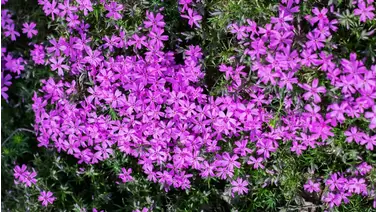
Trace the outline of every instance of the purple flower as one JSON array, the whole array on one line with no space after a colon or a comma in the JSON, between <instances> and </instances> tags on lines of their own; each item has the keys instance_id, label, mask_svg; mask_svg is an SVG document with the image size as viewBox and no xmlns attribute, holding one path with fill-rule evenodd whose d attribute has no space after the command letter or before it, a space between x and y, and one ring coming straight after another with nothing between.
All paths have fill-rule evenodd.
<instances>
[{"instance_id":1,"label":"purple flower","mask_svg":"<svg viewBox=\"0 0 377 212\"><path fill-rule=\"evenodd\" d=\"M64 73L63 69L68 70L70 66L62 64L64 60L65 59L60 57L58 58L53 57L50 59L51 65L51 70L57 70L59 76L63 76L64 74Z\"/></svg>"},{"instance_id":2,"label":"purple flower","mask_svg":"<svg viewBox=\"0 0 377 212\"><path fill-rule=\"evenodd\" d=\"M262 139L264 140L259 140L256 145L258 149L257 151L258 155L263 155L265 159L270 157L270 152L275 152L276 150L276 148L272 140L268 139Z\"/></svg>"},{"instance_id":3,"label":"purple flower","mask_svg":"<svg viewBox=\"0 0 377 212\"><path fill-rule=\"evenodd\" d=\"M165 26L165 22L163 20L163 16L159 13L157 13L155 17L152 12L147 11L147 21L144 21L144 24L146 28L154 28L159 27L163 28Z\"/></svg>"},{"instance_id":4,"label":"purple flower","mask_svg":"<svg viewBox=\"0 0 377 212\"><path fill-rule=\"evenodd\" d=\"M58 15L59 13L59 9L57 7L57 2L54 0L50 3L49 1L46 1L43 7L43 9L46 15L51 15L53 21L55 19L55 15Z\"/></svg>"},{"instance_id":5,"label":"purple flower","mask_svg":"<svg viewBox=\"0 0 377 212\"><path fill-rule=\"evenodd\" d=\"M359 193L367 194L367 187L365 183L365 179L361 179L353 178L350 181L349 179L349 183L348 187L349 189L352 193L361 194Z\"/></svg>"},{"instance_id":6,"label":"purple flower","mask_svg":"<svg viewBox=\"0 0 377 212\"><path fill-rule=\"evenodd\" d=\"M198 22L198 21L202 20L202 16L197 14L197 12L193 10L190 7L187 11L187 15L180 15L184 18L188 19L190 21L188 22L191 27L193 27L193 25L194 25L199 28L200 28L200 26Z\"/></svg>"},{"instance_id":7,"label":"purple flower","mask_svg":"<svg viewBox=\"0 0 377 212\"><path fill-rule=\"evenodd\" d=\"M376 9L372 6L374 5L368 5L368 8L366 5L364 1L359 1L358 6L358 8L354 9L354 14L358 16L360 16L360 21L362 22L366 22L366 20L373 20L375 16L375 13L373 11Z\"/></svg>"},{"instance_id":8,"label":"purple flower","mask_svg":"<svg viewBox=\"0 0 377 212\"><path fill-rule=\"evenodd\" d=\"M325 184L330 187L328 188L332 191L336 190L335 189L339 190L343 189L344 184L348 181L346 179L342 177L337 177L339 176L335 173L336 174L332 174L329 179L328 178L325 182Z\"/></svg>"},{"instance_id":9,"label":"purple flower","mask_svg":"<svg viewBox=\"0 0 377 212\"><path fill-rule=\"evenodd\" d=\"M349 144L350 143L353 141L356 141L354 142L359 143L361 139L361 134L359 133L357 128L355 127L351 127L350 129L344 132L345 133L343 134L347 136L346 140Z\"/></svg>"},{"instance_id":10,"label":"purple flower","mask_svg":"<svg viewBox=\"0 0 377 212\"><path fill-rule=\"evenodd\" d=\"M310 23L313 25L318 22L319 26L322 26L329 21L328 20L326 13L327 15L328 9L324 8L323 7L320 11L316 6L312 11L315 16L312 19L311 17Z\"/></svg>"},{"instance_id":11,"label":"purple flower","mask_svg":"<svg viewBox=\"0 0 377 212\"><path fill-rule=\"evenodd\" d=\"M371 171L372 167L373 166L368 165L368 163L364 162L362 163L361 164L357 166L357 169L361 175L365 175Z\"/></svg>"},{"instance_id":12,"label":"purple flower","mask_svg":"<svg viewBox=\"0 0 377 212\"><path fill-rule=\"evenodd\" d=\"M247 164L252 165L253 165L254 170L255 169L259 169L258 168L264 169L264 167L262 163L263 162L263 158L262 157L258 157L257 159L252 156L250 156L248 162L247 160Z\"/></svg>"},{"instance_id":13,"label":"purple flower","mask_svg":"<svg viewBox=\"0 0 377 212\"><path fill-rule=\"evenodd\" d=\"M32 23L24 23L23 25L24 29L23 27L22 31L25 35L26 33L28 38L32 38L34 36L32 35L37 35L38 31L35 29L34 29L36 25L34 22L30 22Z\"/></svg>"},{"instance_id":14,"label":"purple flower","mask_svg":"<svg viewBox=\"0 0 377 212\"><path fill-rule=\"evenodd\" d=\"M203 163L201 168L202 170L200 174L202 178L214 177L215 175L214 171L216 167L214 164L210 164L206 161L203 161L205 162Z\"/></svg>"},{"instance_id":15,"label":"purple flower","mask_svg":"<svg viewBox=\"0 0 377 212\"><path fill-rule=\"evenodd\" d=\"M132 169L130 168L128 169L122 168L122 173L119 174L119 178L121 179L123 183L129 182L134 180L132 176L131 177Z\"/></svg>"},{"instance_id":16,"label":"purple flower","mask_svg":"<svg viewBox=\"0 0 377 212\"><path fill-rule=\"evenodd\" d=\"M22 182L25 183L26 187L31 187L32 184L36 184L37 180L35 178L37 174L35 171L31 172L26 171L25 176L24 174L24 178Z\"/></svg>"},{"instance_id":17,"label":"purple flower","mask_svg":"<svg viewBox=\"0 0 377 212\"><path fill-rule=\"evenodd\" d=\"M123 10L123 6L122 4L118 4L115 2L110 2L109 4L105 4L105 8L108 12L108 15L107 13L106 17L114 19L114 20L118 20L122 18L122 15L118 13L118 12Z\"/></svg>"},{"instance_id":18,"label":"purple flower","mask_svg":"<svg viewBox=\"0 0 377 212\"><path fill-rule=\"evenodd\" d=\"M332 104L327 108L332 110L329 114L329 115L331 118L335 118L338 121L342 123L345 119L344 114L348 106L347 102L342 102L340 105L336 103Z\"/></svg>"},{"instance_id":19,"label":"purple flower","mask_svg":"<svg viewBox=\"0 0 377 212\"><path fill-rule=\"evenodd\" d=\"M17 165L13 170L14 170L14 176L15 180L20 180L18 181L23 182L28 173L26 170L27 170L27 167L24 163L21 167Z\"/></svg>"},{"instance_id":20,"label":"purple flower","mask_svg":"<svg viewBox=\"0 0 377 212\"><path fill-rule=\"evenodd\" d=\"M60 3L59 2L58 7L60 10L59 16L61 17L65 17L67 15L69 16L73 14L73 12L76 12L77 11L77 7L74 6L70 4L70 0L64 0L64 3Z\"/></svg>"},{"instance_id":21,"label":"purple flower","mask_svg":"<svg viewBox=\"0 0 377 212\"><path fill-rule=\"evenodd\" d=\"M340 196L337 194L335 194L330 192L325 195L324 194L323 201L326 202L329 206L331 208L335 207L333 206L338 206L340 205L342 200Z\"/></svg>"},{"instance_id":22,"label":"purple flower","mask_svg":"<svg viewBox=\"0 0 377 212\"><path fill-rule=\"evenodd\" d=\"M326 91L325 87L321 86L318 87L319 80L318 79L314 79L311 86L308 84L303 84L302 87L304 89L307 91L303 96L305 100L309 100L310 97L312 97L314 98L314 102L317 103L321 102L321 99L318 93L326 93Z\"/></svg>"},{"instance_id":23,"label":"purple flower","mask_svg":"<svg viewBox=\"0 0 377 212\"><path fill-rule=\"evenodd\" d=\"M306 47L309 48L313 49L314 51L322 49L324 47L324 43L326 40L324 36L319 34L318 32L313 32L315 33L310 32L307 34L307 38L310 40L306 42Z\"/></svg>"},{"instance_id":24,"label":"purple flower","mask_svg":"<svg viewBox=\"0 0 377 212\"><path fill-rule=\"evenodd\" d=\"M242 179L243 178L236 178L238 179L231 182L232 187L231 192L232 190L232 195L233 197L235 192L236 193L239 195L247 194L248 192L248 187L247 189L248 183L247 181Z\"/></svg>"},{"instance_id":25,"label":"purple flower","mask_svg":"<svg viewBox=\"0 0 377 212\"><path fill-rule=\"evenodd\" d=\"M136 49L141 49L143 44L144 47L145 46L147 46L147 43L144 41L147 39L146 36L142 36L140 37L136 34L135 34L132 36L133 40L128 41L128 45L135 45Z\"/></svg>"},{"instance_id":26,"label":"purple flower","mask_svg":"<svg viewBox=\"0 0 377 212\"><path fill-rule=\"evenodd\" d=\"M84 16L86 16L89 14L87 13L93 11L92 4L90 0L76 0L76 2L77 2L79 6L78 5L78 9L84 12Z\"/></svg>"},{"instance_id":27,"label":"purple flower","mask_svg":"<svg viewBox=\"0 0 377 212\"><path fill-rule=\"evenodd\" d=\"M251 149L247 148L247 144L248 142L245 138L244 140L235 142L235 143L237 147L238 148L234 148L234 153L239 154L241 156L246 156L247 154L252 152Z\"/></svg>"},{"instance_id":28,"label":"purple flower","mask_svg":"<svg viewBox=\"0 0 377 212\"><path fill-rule=\"evenodd\" d=\"M13 24L9 24L11 25L7 25L7 26L3 28L5 29L4 33L5 37L10 37L12 41L14 41L18 38L15 38L20 36L20 35L15 29L15 25Z\"/></svg>"},{"instance_id":29,"label":"purple flower","mask_svg":"<svg viewBox=\"0 0 377 212\"><path fill-rule=\"evenodd\" d=\"M53 202L54 202L56 198L54 197L52 192L49 191L45 192L47 191L41 191L40 194L39 198L38 196L38 201L42 202L43 207L44 205L46 208L48 204L53 204Z\"/></svg>"},{"instance_id":30,"label":"purple flower","mask_svg":"<svg viewBox=\"0 0 377 212\"><path fill-rule=\"evenodd\" d=\"M316 192L320 192L321 191L320 187L320 183L315 183L311 180L307 180L309 181L304 185L304 189L310 193Z\"/></svg>"},{"instance_id":31,"label":"purple flower","mask_svg":"<svg viewBox=\"0 0 377 212\"><path fill-rule=\"evenodd\" d=\"M376 146L376 135L372 136L363 136L363 140L362 138L360 144L362 145L366 145L366 148L369 150L374 150L374 146Z\"/></svg>"}]
</instances>

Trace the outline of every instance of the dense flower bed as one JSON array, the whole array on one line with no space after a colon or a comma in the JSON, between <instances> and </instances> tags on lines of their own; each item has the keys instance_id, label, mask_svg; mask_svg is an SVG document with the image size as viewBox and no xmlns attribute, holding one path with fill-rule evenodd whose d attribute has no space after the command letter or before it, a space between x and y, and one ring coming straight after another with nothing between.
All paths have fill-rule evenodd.
<instances>
[{"instance_id":1,"label":"dense flower bed","mask_svg":"<svg viewBox=\"0 0 377 212\"><path fill-rule=\"evenodd\" d=\"M193 181L225 181L229 189L224 191L225 195L235 199L253 192L252 177L247 170L259 170L272 176L277 176L279 171L269 166L279 155L279 149L289 149L287 153L297 158L308 152L333 146L336 141L352 144L360 153L347 169L334 167L327 173L312 171L305 181L303 188L306 193L318 195L322 209L330 209L350 202L349 198L357 196L367 199L374 199L374 182L369 178L376 170L370 158L374 153L376 143L375 80L376 72L374 56L369 58L352 51L340 54L336 37L343 20L335 4L329 7L317 6L298 0L284 0L276 4L277 12L267 22L259 23L251 17L231 21L226 25L232 55L215 65L222 85L213 85L221 91L214 95L206 82L208 50L199 43L189 43L172 49L169 42L174 35L167 26L164 6L142 11L145 17L130 30L123 24L125 7L121 2L80 0L74 1L39 0L38 4L61 33L49 36L43 42L32 42L27 57L20 52L8 52L6 47L2 47L2 97L8 101L7 91L13 80L34 67L43 66L51 71L50 76L40 80L41 87L33 92L32 109L35 115L34 129L39 147L48 149L74 157L78 167L85 168L117 159L117 155L135 160L137 164L123 163L118 167L118 184L127 184L135 181L135 172L159 186L166 192L173 190L191 190ZM53 204L58 198L53 192L40 188L37 171L25 165L15 164L14 173L15 183L19 186L32 187L41 193L37 199L45 207ZM204 24L208 17L203 17L203 1L180 0L176 8L181 18L194 31L204 33ZM29 39L37 35L38 20L28 21L17 27L12 18L11 11L2 8L3 36L11 42L21 36L18 29ZM359 16L359 24L374 22L374 1L355 1L354 16ZM96 18L103 11L106 25L87 24L88 17ZM138 208L144 211L152 211L156 209L152 204ZM274 182L270 179L265 181L262 187L273 186ZM100 30L111 32L103 35Z\"/></svg>"}]
</instances>

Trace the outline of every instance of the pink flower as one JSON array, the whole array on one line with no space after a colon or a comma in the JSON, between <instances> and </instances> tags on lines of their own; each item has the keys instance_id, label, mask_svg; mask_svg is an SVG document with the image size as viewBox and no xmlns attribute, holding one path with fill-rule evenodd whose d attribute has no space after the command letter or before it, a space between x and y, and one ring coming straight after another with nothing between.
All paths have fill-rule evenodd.
<instances>
[{"instance_id":1,"label":"pink flower","mask_svg":"<svg viewBox=\"0 0 377 212\"><path fill-rule=\"evenodd\" d=\"M15 38L20 36L20 35L15 29L15 25L13 24L9 24L11 25L7 25L7 26L3 28L5 29L4 33L5 37L10 37L12 41L14 41L18 38Z\"/></svg>"},{"instance_id":2,"label":"pink flower","mask_svg":"<svg viewBox=\"0 0 377 212\"><path fill-rule=\"evenodd\" d=\"M264 165L262 164L263 160L263 158L262 157L258 157L257 159L252 156L250 156L248 162L247 160L247 164L252 165L253 165L254 170L255 169L259 169L258 168L264 169Z\"/></svg>"},{"instance_id":3,"label":"pink flower","mask_svg":"<svg viewBox=\"0 0 377 212\"><path fill-rule=\"evenodd\" d=\"M34 22L29 23L31 24L27 23L24 23L23 25L24 29L23 27L22 31L24 34L28 34L27 35L28 38L32 38L35 34L36 36L38 32L36 29L34 29L36 25Z\"/></svg>"},{"instance_id":4,"label":"pink flower","mask_svg":"<svg viewBox=\"0 0 377 212\"><path fill-rule=\"evenodd\" d=\"M157 13L155 17L152 12L147 11L147 21L144 21L144 24L146 28L151 28L159 27L163 28L165 26L165 22L163 20L163 16L159 13Z\"/></svg>"},{"instance_id":5,"label":"pink flower","mask_svg":"<svg viewBox=\"0 0 377 212\"><path fill-rule=\"evenodd\" d=\"M309 181L304 185L304 189L310 193L316 192L320 192L321 188L320 190L320 185L319 183L315 183L311 180L307 180Z\"/></svg>"},{"instance_id":6,"label":"pink flower","mask_svg":"<svg viewBox=\"0 0 377 212\"><path fill-rule=\"evenodd\" d=\"M64 74L63 68L65 70L67 70L69 69L69 66L67 65L62 64L64 60L65 59L61 57L57 58L53 57L50 59L51 65L51 70L57 70L59 76L63 76Z\"/></svg>"},{"instance_id":7,"label":"pink flower","mask_svg":"<svg viewBox=\"0 0 377 212\"><path fill-rule=\"evenodd\" d=\"M14 176L15 180L19 180L19 181L23 182L28 172L26 171L27 167L24 163L21 167L17 165L13 170L14 170Z\"/></svg>"},{"instance_id":8,"label":"pink flower","mask_svg":"<svg viewBox=\"0 0 377 212\"><path fill-rule=\"evenodd\" d=\"M119 174L119 178L121 179L123 183L129 182L134 180L132 176L131 177L132 169L130 168L126 170L125 168L122 168L122 173Z\"/></svg>"},{"instance_id":9,"label":"pink flower","mask_svg":"<svg viewBox=\"0 0 377 212\"><path fill-rule=\"evenodd\" d=\"M307 84L303 84L302 87L303 89L307 90L307 91L303 96L305 100L309 100L310 97L312 97L314 98L314 102L317 103L321 102L321 97L320 99L319 93L326 93L326 90L324 86L320 86L318 87L319 80L317 78L315 79L314 79L311 86Z\"/></svg>"},{"instance_id":10,"label":"pink flower","mask_svg":"<svg viewBox=\"0 0 377 212\"><path fill-rule=\"evenodd\" d=\"M53 204L53 202L54 202L56 198L54 197L52 192L48 191L47 192L45 191L41 191L40 194L39 198L38 196L38 201L42 202L42 205L46 207L49 204Z\"/></svg>"},{"instance_id":11,"label":"pink flower","mask_svg":"<svg viewBox=\"0 0 377 212\"><path fill-rule=\"evenodd\" d=\"M198 15L196 11L195 11L190 8L187 11L188 15L180 15L184 18L190 19L189 20L189 22L188 22L191 27L193 27L193 25L194 25L199 28L200 26L198 22L198 21L202 20L202 16Z\"/></svg>"},{"instance_id":12,"label":"pink flower","mask_svg":"<svg viewBox=\"0 0 377 212\"><path fill-rule=\"evenodd\" d=\"M360 16L360 21L362 22L366 22L366 20L373 20L375 16L374 12L372 12L376 9L372 6L374 5L369 5L367 8L366 5L364 1L360 1L362 2L358 3L358 9L357 7L354 11L354 14Z\"/></svg>"},{"instance_id":13,"label":"pink flower","mask_svg":"<svg viewBox=\"0 0 377 212\"><path fill-rule=\"evenodd\" d=\"M37 180L35 178L37 174L35 171L32 172L28 172L28 170L25 174L24 180L21 182L24 182L26 186L27 187L31 187L32 184L36 184Z\"/></svg>"},{"instance_id":14,"label":"pink flower","mask_svg":"<svg viewBox=\"0 0 377 212\"><path fill-rule=\"evenodd\" d=\"M107 13L106 17L111 18L115 20L118 20L122 18L122 15L117 12L119 12L123 10L123 5L121 4L117 4L116 2L112 2L108 4L105 4L105 9L108 11L108 15Z\"/></svg>"},{"instance_id":15,"label":"pink flower","mask_svg":"<svg viewBox=\"0 0 377 212\"><path fill-rule=\"evenodd\" d=\"M237 180L231 182L232 187L231 192L232 190L232 195L233 197L235 192L240 195L242 195L248 193L248 188L247 190L248 183L247 181L240 178L237 178Z\"/></svg>"}]
</instances>

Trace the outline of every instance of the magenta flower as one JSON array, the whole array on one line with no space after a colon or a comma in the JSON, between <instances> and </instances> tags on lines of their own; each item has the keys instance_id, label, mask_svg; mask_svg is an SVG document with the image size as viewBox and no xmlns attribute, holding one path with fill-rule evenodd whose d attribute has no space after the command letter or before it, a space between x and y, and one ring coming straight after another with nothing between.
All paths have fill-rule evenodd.
<instances>
[{"instance_id":1,"label":"magenta flower","mask_svg":"<svg viewBox=\"0 0 377 212\"><path fill-rule=\"evenodd\" d=\"M246 31L246 27L242 26L239 27L237 24L233 24L228 27L232 29L231 30L230 32L237 35L237 39L240 40L241 40L246 37L248 37L248 36L245 31Z\"/></svg>"},{"instance_id":2,"label":"magenta flower","mask_svg":"<svg viewBox=\"0 0 377 212\"><path fill-rule=\"evenodd\" d=\"M283 87L285 86L287 90L293 90L293 84L297 84L298 83L298 79L295 77L294 76L295 73L293 72L288 72L288 74L287 74L283 72L280 77L281 77L279 83L279 87Z\"/></svg>"},{"instance_id":3,"label":"magenta flower","mask_svg":"<svg viewBox=\"0 0 377 212\"><path fill-rule=\"evenodd\" d=\"M53 21L55 19L55 15L58 15L59 13L59 9L57 7L57 2L54 0L50 3L49 1L46 1L44 6L43 9L46 15L51 15Z\"/></svg>"},{"instance_id":4,"label":"magenta flower","mask_svg":"<svg viewBox=\"0 0 377 212\"><path fill-rule=\"evenodd\" d=\"M179 0L179 5L182 5L182 8L180 12L182 12L180 13L184 12L189 9L189 5L191 4L193 0Z\"/></svg>"},{"instance_id":5,"label":"magenta flower","mask_svg":"<svg viewBox=\"0 0 377 212\"><path fill-rule=\"evenodd\" d=\"M342 123L345 119L344 114L346 111L346 109L348 106L347 102L342 102L340 105L336 103L335 103L331 105L327 108L332 110L329 114L330 117L335 119Z\"/></svg>"},{"instance_id":6,"label":"magenta flower","mask_svg":"<svg viewBox=\"0 0 377 212\"><path fill-rule=\"evenodd\" d=\"M358 6L358 8L354 9L354 14L358 16L360 16L360 21L362 22L366 22L368 20L373 20L375 16L375 13L373 11L376 9L372 6L374 5L368 5L368 8L366 5L364 1L359 1Z\"/></svg>"},{"instance_id":7,"label":"magenta flower","mask_svg":"<svg viewBox=\"0 0 377 212\"><path fill-rule=\"evenodd\" d=\"M203 161L205 162L203 163L201 168L202 170L200 174L202 178L214 177L215 175L214 171L216 167L214 164L210 164L206 161Z\"/></svg>"},{"instance_id":8,"label":"magenta flower","mask_svg":"<svg viewBox=\"0 0 377 212\"><path fill-rule=\"evenodd\" d=\"M306 47L309 48L313 49L314 51L322 49L324 47L324 43L326 40L326 38L322 35L321 35L317 32L311 33L313 32L309 32L307 35L307 38L310 40L306 42Z\"/></svg>"},{"instance_id":9,"label":"magenta flower","mask_svg":"<svg viewBox=\"0 0 377 212\"><path fill-rule=\"evenodd\" d=\"M237 147L235 148L234 149L234 153L239 154L241 156L246 156L247 154L252 152L252 150L248 148L247 149L247 145L248 141L246 139L244 140L235 142L235 143Z\"/></svg>"},{"instance_id":10,"label":"magenta flower","mask_svg":"<svg viewBox=\"0 0 377 212\"><path fill-rule=\"evenodd\" d=\"M50 59L51 65L51 70L57 70L59 76L63 76L64 74L64 70L68 70L70 66L62 64L64 60L65 59L60 57L58 58L53 57Z\"/></svg>"},{"instance_id":11,"label":"magenta flower","mask_svg":"<svg viewBox=\"0 0 377 212\"><path fill-rule=\"evenodd\" d=\"M271 19L271 23L274 24L275 24L275 29L278 30L282 28L285 30L289 29L290 27L289 23L287 22L291 22L293 20L293 16L285 13L284 11L280 11L279 16L280 17L272 17Z\"/></svg>"},{"instance_id":12,"label":"magenta flower","mask_svg":"<svg viewBox=\"0 0 377 212\"><path fill-rule=\"evenodd\" d=\"M46 208L48 204L53 204L53 202L54 202L56 198L54 197L52 192L49 191L45 192L47 191L41 191L40 194L39 198L38 196L38 201L42 202L43 207L44 205Z\"/></svg>"},{"instance_id":13,"label":"magenta flower","mask_svg":"<svg viewBox=\"0 0 377 212\"><path fill-rule=\"evenodd\" d=\"M77 2L79 6L78 5L78 9L84 12L84 16L87 16L89 12L93 11L92 4L91 0L76 0L76 2Z\"/></svg>"},{"instance_id":14,"label":"magenta flower","mask_svg":"<svg viewBox=\"0 0 377 212\"><path fill-rule=\"evenodd\" d=\"M291 151L296 153L297 155L301 155L303 150L306 150L307 148L307 147L303 145L298 143L297 141L293 141L292 146L290 149Z\"/></svg>"},{"instance_id":15,"label":"magenta flower","mask_svg":"<svg viewBox=\"0 0 377 212\"><path fill-rule=\"evenodd\" d=\"M77 7L74 6L70 4L70 0L64 0L64 2L63 3L59 3L58 6L58 7L60 10L59 16L61 17L65 17L66 15L68 16L74 14L72 13L77 11Z\"/></svg>"},{"instance_id":16,"label":"magenta flower","mask_svg":"<svg viewBox=\"0 0 377 212\"><path fill-rule=\"evenodd\" d=\"M232 195L233 197L235 192L236 193L239 195L247 194L248 192L248 187L247 189L248 183L247 181L242 179L243 178L236 178L238 179L231 182L232 187L231 189Z\"/></svg>"},{"instance_id":17,"label":"magenta flower","mask_svg":"<svg viewBox=\"0 0 377 212\"><path fill-rule=\"evenodd\" d=\"M22 31L25 35L26 33L28 38L32 38L34 36L32 35L37 35L38 31L35 29L34 29L36 25L34 22L30 22L32 23L24 23L23 25L24 29L23 27Z\"/></svg>"},{"instance_id":18,"label":"magenta flower","mask_svg":"<svg viewBox=\"0 0 377 212\"><path fill-rule=\"evenodd\" d=\"M260 155L264 154L263 155L265 159L270 157L270 152L274 152L276 151L276 147L272 141L273 140L267 139L263 139L265 140L259 140L256 145L258 148L257 152L259 156Z\"/></svg>"},{"instance_id":19,"label":"magenta flower","mask_svg":"<svg viewBox=\"0 0 377 212\"><path fill-rule=\"evenodd\" d=\"M1 73L1 94L3 98L7 101L8 101L8 97L9 97L7 93L5 92L9 89L7 88L13 83L11 82L12 76L10 74L6 74L6 76L3 70Z\"/></svg>"},{"instance_id":20,"label":"magenta flower","mask_svg":"<svg viewBox=\"0 0 377 212\"><path fill-rule=\"evenodd\" d=\"M31 172L29 172L27 171L24 176L24 180L21 182L25 183L26 187L31 187L32 184L36 184L37 180L35 178L37 174L35 171Z\"/></svg>"},{"instance_id":21,"label":"magenta flower","mask_svg":"<svg viewBox=\"0 0 377 212\"><path fill-rule=\"evenodd\" d=\"M338 174L335 173L331 175L330 178L325 181L326 186L329 186L329 189L332 191L336 190L335 189L339 190L343 189L344 185L347 183L347 179L346 179L343 177L342 176L338 177Z\"/></svg>"},{"instance_id":22,"label":"magenta flower","mask_svg":"<svg viewBox=\"0 0 377 212\"><path fill-rule=\"evenodd\" d=\"M137 34L133 34L135 35L132 35L133 40L128 41L128 45L135 45L136 49L141 49L143 44L144 47L145 46L147 46L147 43L144 41L148 38L145 36L141 36L140 38Z\"/></svg>"},{"instance_id":23,"label":"magenta flower","mask_svg":"<svg viewBox=\"0 0 377 212\"><path fill-rule=\"evenodd\" d=\"M349 184L348 186L349 190L353 193L359 194L364 193L362 194L367 194L367 185L365 183L365 179L361 178L362 179L353 178L349 180Z\"/></svg>"},{"instance_id":24,"label":"magenta flower","mask_svg":"<svg viewBox=\"0 0 377 212\"><path fill-rule=\"evenodd\" d=\"M108 11L108 15L107 13L106 17L111 18L115 20L118 20L122 18L122 16L119 12L123 10L123 6L122 4L118 4L115 2L110 2L109 4L105 4L104 8Z\"/></svg>"},{"instance_id":25,"label":"magenta flower","mask_svg":"<svg viewBox=\"0 0 377 212\"><path fill-rule=\"evenodd\" d=\"M193 27L193 25L194 25L199 28L200 28L200 26L198 22L198 21L202 20L202 16L197 14L197 12L193 10L190 7L187 11L187 14L189 15L180 15L184 18L188 19L190 21L188 22L191 27Z\"/></svg>"},{"instance_id":26,"label":"magenta flower","mask_svg":"<svg viewBox=\"0 0 377 212\"><path fill-rule=\"evenodd\" d=\"M320 183L315 183L311 180L307 180L309 181L304 185L304 189L310 193L316 192L320 192L321 188L320 190Z\"/></svg>"},{"instance_id":27,"label":"magenta flower","mask_svg":"<svg viewBox=\"0 0 377 212\"><path fill-rule=\"evenodd\" d=\"M342 200L340 196L337 194L335 194L330 192L328 193L324 196L323 201L327 203L331 209L332 208L335 206L339 206L340 205Z\"/></svg>"},{"instance_id":28,"label":"magenta flower","mask_svg":"<svg viewBox=\"0 0 377 212\"><path fill-rule=\"evenodd\" d=\"M132 211L133 212L149 212L149 209L145 207L141 210L137 209Z\"/></svg>"},{"instance_id":29,"label":"magenta flower","mask_svg":"<svg viewBox=\"0 0 377 212\"><path fill-rule=\"evenodd\" d=\"M362 145L366 145L366 148L369 150L374 150L374 146L376 146L376 135L372 136L363 136L363 138L360 143Z\"/></svg>"},{"instance_id":30,"label":"magenta flower","mask_svg":"<svg viewBox=\"0 0 377 212\"><path fill-rule=\"evenodd\" d=\"M121 179L123 183L129 182L134 180L132 176L131 177L132 169L130 168L128 169L122 168L122 173L119 174L119 178Z\"/></svg>"},{"instance_id":31,"label":"magenta flower","mask_svg":"<svg viewBox=\"0 0 377 212\"><path fill-rule=\"evenodd\" d=\"M147 21L144 21L144 24L146 28L154 28L159 27L163 28L165 26L165 22L163 20L163 16L159 13L157 13L155 17L152 12L147 11Z\"/></svg>"},{"instance_id":32,"label":"magenta flower","mask_svg":"<svg viewBox=\"0 0 377 212\"><path fill-rule=\"evenodd\" d=\"M315 16L312 19L311 17L311 21L310 21L312 25L318 22L319 26L323 26L327 21L328 23L328 19L326 13L327 15L328 9L326 8L322 8L320 11L316 6L312 11Z\"/></svg>"},{"instance_id":33,"label":"magenta flower","mask_svg":"<svg viewBox=\"0 0 377 212\"><path fill-rule=\"evenodd\" d=\"M264 169L264 165L262 164L263 160L263 158L262 157L258 157L257 159L252 156L250 156L248 162L247 160L247 164L252 165L253 165L254 170L255 169L259 169L258 168Z\"/></svg>"},{"instance_id":34,"label":"magenta flower","mask_svg":"<svg viewBox=\"0 0 377 212\"><path fill-rule=\"evenodd\" d=\"M368 165L368 163L364 162L362 163L361 164L357 166L357 169L361 175L365 175L371 171L372 170L372 166Z\"/></svg>"},{"instance_id":35,"label":"magenta flower","mask_svg":"<svg viewBox=\"0 0 377 212\"><path fill-rule=\"evenodd\" d=\"M18 38L15 38L20 36L20 35L15 29L15 25L13 24L9 24L11 25L7 25L7 26L3 28L5 29L4 32L5 37L10 37L12 41L14 41Z\"/></svg>"},{"instance_id":36,"label":"magenta flower","mask_svg":"<svg viewBox=\"0 0 377 212\"><path fill-rule=\"evenodd\" d=\"M343 134L347 136L346 140L349 144L350 143L353 141L356 141L354 142L359 143L361 139L361 134L359 133L357 128L355 127L351 127L350 129L344 132L345 133Z\"/></svg>"},{"instance_id":37,"label":"magenta flower","mask_svg":"<svg viewBox=\"0 0 377 212\"><path fill-rule=\"evenodd\" d=\"M312 105L309 104L305 105L304 109L309 112L303 114L307 116L307 118L311 120L311 122L315 122L316 120L320 120L322 117L320 113L319 113L321 109L320 107L314 104Z\"/></svg>"},{"instance_id":38,"label":"magenta flower","mask_svg":"<svg viewBox=\"0 0 377 212\"><path fill-rule=\"evenodd\" d=\"M15 180L20 180L18 181L23 182L25 178L26 177L28 172L26 171L27 169L27 167L24 163L21 167L17 165L13 170L14 170L14 176Z\"/></svg>"},{"instance_id":39,"label":"magenta flower","mask_svg":"<svg viewBox=\"0 0 377 212\"><path fill-rule=\"evenodd\" d=\"M314 79L311 86L308 84L303 84L302 87L304 89L307 91L303 96L305 100L309 100L310 97L312 97L314 98L314 102L317 103L321 102L321 99L318 93L326 93L326 90L324 86L319 86L318 88L318 84L319 80L318 79Z\"/></svg>"}]
</instances>

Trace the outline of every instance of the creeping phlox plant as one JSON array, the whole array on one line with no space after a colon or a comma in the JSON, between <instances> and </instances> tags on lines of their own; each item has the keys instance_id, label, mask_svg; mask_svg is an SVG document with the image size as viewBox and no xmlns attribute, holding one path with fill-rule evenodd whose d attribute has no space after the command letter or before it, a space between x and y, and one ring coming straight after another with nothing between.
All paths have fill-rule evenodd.
<instances>
[{"instance_id":1,"label":"creeping phlox plant","mask_svg":"<svg viewBox=\"0 0 377 212\"><path fill-rule=\"evenodd\" d=\"M117 152L136 160L147 180L160 185L166 193L174 189L190 190L193 181L199 178L225 180L229 185L230 198L249 194L253 185L249 182L250 176L240 171L248 167L255 170L264 169L282 146L288 146L291 153L299 157L307 151L332 145L335 139L341 138L345 143L354 144L368 154L372 154L376 146L375 67L367 59L354 53L345 58L339 57L337 44L332 40L339 28L338 13L333 8L311 7L308 14L301 13L300 6L306 3L299 0L283 0L279 3L276 17L272 17L269 23L259 24L250 17L246 20L230 22L227 29L236 56L218 66L224 85L220 95L210 95L205 83L206 69L204 62L206 51L200 44L189 45L181 54L165 46L169 41L163 8L145 11L145 20L132 32L118 24L123 18L124 5L120 2L79 0L73 1L38 0L39 5L52 22L66 26L65 33L57 37L49 37L47 42L30 44L30 60L26 62L21 55L15 55L2 48L2 60L5 64L2 74L2 97L7 100L7 90L13 77L20 75L26 63L31 66L48 66L54 76L41 80L41 88L34 93L32 109L35 114L34 128L39 147L51 149L73 156L81 166L103 163L107 160L112 160ZM302 187L306 192L318 195L326 208L347 204L351 195L374 199L374 187L366 177L374 168L359 156L359 163L345 172L336 170L327 177L313 172ZM200 28L204 19L199 9L201 1L179 0L178 9L182 19L192 28ZM94 31L94 27L85 22L85 18L94 12L94 6L103 6L109 27L117 32L100 38ZM361 22L366 22L374 19L374 1L355 1L354 15L359 16ZM26 165L14 169L15 182L29 187L37 184L36 172L27 171ZM14 23L10 11L2 9L3 35L14 41L20 36ZM118 184L134 182L135 168L124 164L118 175ZM51 191L40 190L39 200L43 206L53 204L56 199ZM38 34L35 22L23 23L22 31L29 39ZM135 211L151 211L150 207Z\"/></svg>"}]
</instances>

